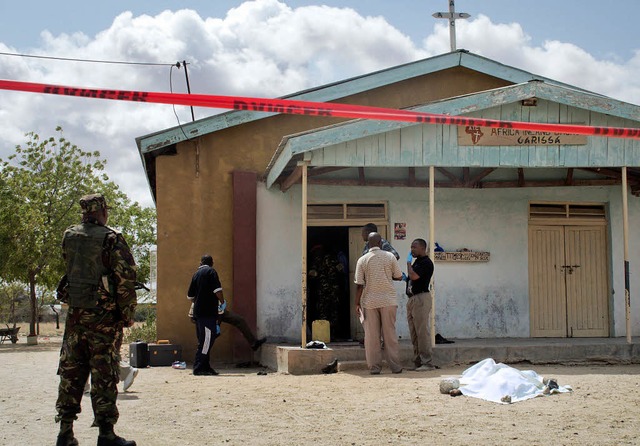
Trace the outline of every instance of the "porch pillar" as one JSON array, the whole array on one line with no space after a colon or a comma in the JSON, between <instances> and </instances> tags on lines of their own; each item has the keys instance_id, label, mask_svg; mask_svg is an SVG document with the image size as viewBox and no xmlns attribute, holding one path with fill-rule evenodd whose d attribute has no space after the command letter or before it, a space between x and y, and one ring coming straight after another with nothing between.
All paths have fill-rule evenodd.
<instances>
[{"instance_id":1,"label":"porch pillar","mask_svg":"<svg viewBox=\"0 0 640 446\"><path fill-rule=\"evenodd\" d=\"M629 264L628 241L628 203L627 199L628 194L627 171L627 167L622 167L622 197L623 219L623 234L624 256L625 288L625 306L626 328L626 338L629 345L632 341L631 336L630 304L630 273Z\"/></svg>"},{"instance_id":2,"label":"porch pillar","mask_svg":"<svg viewBox=\"0 0 640 446\"><path fill-rule=\"evenodd\" d=\"M429 166L429 222L430 226L429 231L429 255L435 266L435 216L434 212L435 194L434 187L435 189L435 171L434 166ZM435 287L432 275L430 286L432 291L430 293L432 301L430 320L431 326L431 339L432 347L436 346L435 341L436 328L435 325Z\"/></svg>"},{"instance_id":3,"label":"porch pillar","mask_svg":"<svg viewBox=\"0 0 640 446\"><path fill-rule=\"evenodd\" d=\"M301 347L305 348L307 341L307 171L308 161L302 161L297 163L302 172L301 177L301 196L301 207L302 205L301 214L301 292L302 314L301 339Z\"/></svg>"}]
</instances>

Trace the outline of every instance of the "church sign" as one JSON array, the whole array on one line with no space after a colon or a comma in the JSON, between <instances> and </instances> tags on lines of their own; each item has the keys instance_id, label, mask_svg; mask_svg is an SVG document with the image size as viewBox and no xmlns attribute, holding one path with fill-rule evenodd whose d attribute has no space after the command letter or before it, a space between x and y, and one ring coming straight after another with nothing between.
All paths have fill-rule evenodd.
<instances>
[{"instance_id":1,"label":"church sign","mask_svg":"<svg viewBox=\"0 0 640 446\"><path fill-rule=\"evenodd\" d=\"M567 145L587 145L587 137L584 135L574 135L551 132L545 132L524 130L520 130L509 128L492 128L473 126L458 126L458 146L544 146Z\"/></svg>"}]
</instances>

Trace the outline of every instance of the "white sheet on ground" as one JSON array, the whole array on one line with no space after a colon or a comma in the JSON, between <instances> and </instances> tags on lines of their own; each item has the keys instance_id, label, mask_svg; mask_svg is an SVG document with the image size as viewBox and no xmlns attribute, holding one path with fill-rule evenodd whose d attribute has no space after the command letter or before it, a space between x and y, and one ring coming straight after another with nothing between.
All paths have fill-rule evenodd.
<instances>
[{"instance_id":1,"label":"white sheet on ground","mask_svg":"<svg viewBox=\"0 0 640 446\"><path fill-rule=\"evenodd\" d=\"M493 359L487 358L464 371L460 379L460 390L463 395L474 397L498 403L505 403L502 398L509 395L512 403L543 395L544 388L543 377L531 370L522 371L501 363L496 364ZM552 393L563 393L572 391L571 386L559 386L559 388L552 391Z\"/></svg>"}]
</instances>

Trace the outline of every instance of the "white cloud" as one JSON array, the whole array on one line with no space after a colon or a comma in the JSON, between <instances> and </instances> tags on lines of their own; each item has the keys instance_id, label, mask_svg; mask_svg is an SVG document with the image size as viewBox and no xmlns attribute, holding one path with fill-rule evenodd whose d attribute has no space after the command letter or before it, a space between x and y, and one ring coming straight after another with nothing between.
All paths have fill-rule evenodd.
<instances>
[{"instance_id":1,"label":"white cloud","mask_svg":"<svg viewBox=\"0 0 640 446\"><path fill-rule=\"evenodd\" d=\"M519 24L495 24L486 16L480 15L476 20L456 22L458 34L457 41L459 47L512 66L565 83L627 102L638 104L640 100L640 78L635 74L640 66L640 54L636 53L635 57L627 62L623 62L597 59L583 49L571 43L555 41L545 41L541 47L530 46L531 39ZM444 38L448 43L448 30L447 26L437 25L433 35L426 40L430 50L442 47Z\"/></svg>"},{"instance_id":2,"label":"white cloud","mask_svg":"<svg viewBox=\"0 0 640 446\"><path fill-rule=\"evenodd\" d=\"M57 57L165 63L187 60L192 93L274 97L449 51L449 32L446 23L437 23L430 35L417 45L381 17L363 17L352 9L315 6L292 8L277 0L257 0L243 3L220 18L204 18L191 10L165 11L155 16L137 16L124 12L115 17L110 27L92 36L76 33L54 35L43 31L41 46L24 52ZM5 158L15 145L24 142L23 134L30 131L49 136L58 124L64 127L66 138L88 150L99 150L108 160L108 172L131 198L150 205L151 199L135 143L135 137L177 125L171 105L139 104L0 91L0 117L4 125L0 137L0 158ZM519 23L495 24L481 14L477 19L457 22L458 46L507 64L629 102L640 103L640 78L634 75L640 67L640 53L625 63L597 60L585 51L569 43L549 41L538 47L531 46L531 40ZM1 57L0 78L86 87L150 91L168 91L171 71L173 91L185 93L184 70L175 68L96 64ZM191 119L188 107L176 107L182 123ZM0 52L19 52L7 43L0 42ZM198 118L215 113L220 110L196 109Z\"/></svg>"}]
</instances>

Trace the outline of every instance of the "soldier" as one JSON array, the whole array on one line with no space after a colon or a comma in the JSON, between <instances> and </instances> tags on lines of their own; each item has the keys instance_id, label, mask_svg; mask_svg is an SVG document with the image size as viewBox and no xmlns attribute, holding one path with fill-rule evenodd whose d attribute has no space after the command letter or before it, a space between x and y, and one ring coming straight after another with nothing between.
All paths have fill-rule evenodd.
<instances>
[{"instance_id":1,"label":"soldier","mask_svg":"<svg viewBox=\"0 0 640 446\"><path fill-rule=\"evenodd\" d=\"M343 265L339 262L337 257L325 252L323 245L316 245L311 249L310 260L310 268L308 273L309 281L310 295L314 306L312 316L315 319L326 320L330 322L331 331L338 330L341 290L342 273L344 269Z\"/></svg>"},{"instance_id":2,"label":"soldier","mask_svg":"<svg viewBox=\"0 0 640 446\"><path fill-rule=\"evenodd\" d=\"M95 424L99 427L98 446L136 446L135 441L128 441L114 433L114 427L119 415L116 405L120 355L118 347L123 328L133 325L136 302L135 284L136 278L136 266L128 245L120 233L106 226L108 218L108 209L105 198L100 194L85 195L79 201L82 211L82 222L67 229L64 234L62 245L63 257L65 261L67 285L62 289L62 295L69 306L62 346L58 371L60 378L56 422L60 422L60 430L57 440L57 446L78 445L73 433L73 423L81 409L80 405L85 383L91 373L91 397L95 420Z\"/></svg>"}]
</instances>

